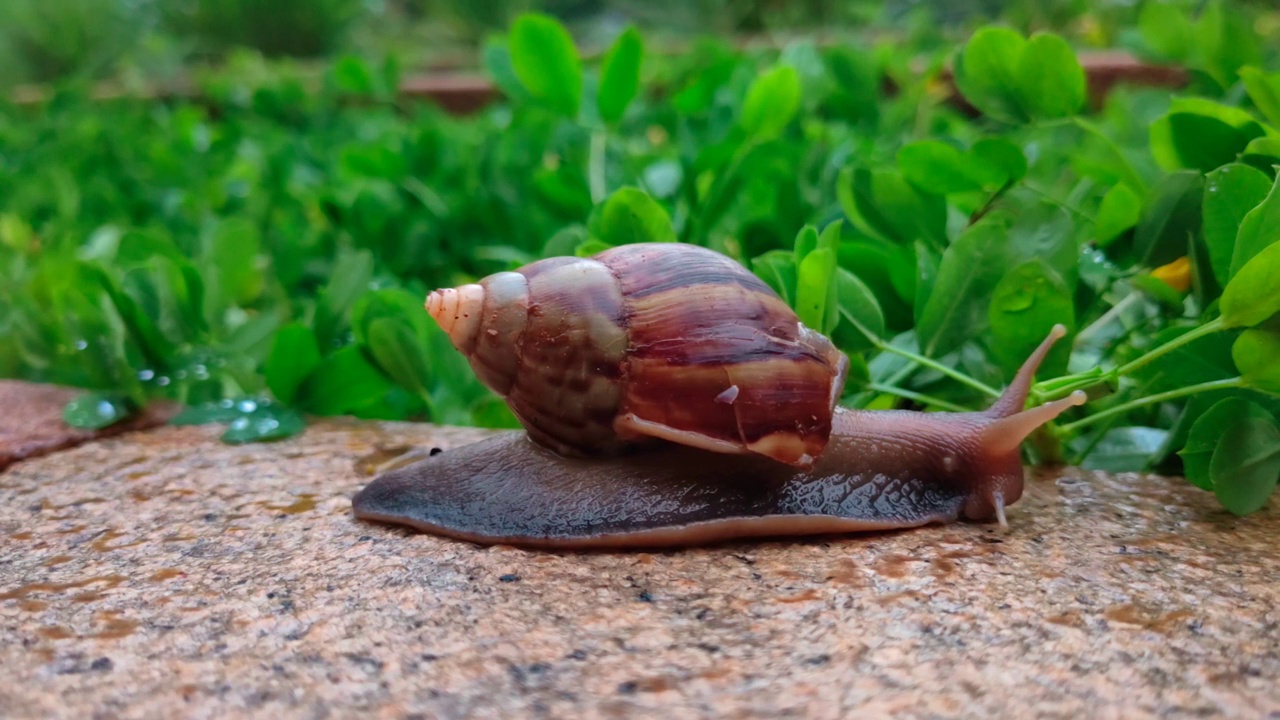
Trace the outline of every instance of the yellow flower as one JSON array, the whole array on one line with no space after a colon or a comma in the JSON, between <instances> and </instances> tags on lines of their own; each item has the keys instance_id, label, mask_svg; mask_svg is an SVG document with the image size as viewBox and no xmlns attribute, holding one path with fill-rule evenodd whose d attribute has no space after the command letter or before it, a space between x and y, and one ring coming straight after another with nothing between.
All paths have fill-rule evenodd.
<instances>
[{"instance_id":1,"label":"yellow flower","mask_svg":"<svg viewBox=\"0 0 1280 720\"><path fill-rule=\"evenodd\" d=\"M1181 293L1187 291L1191 284L1191 265L1188 257L1184 256L1164 266L1159 267L1152 271L1151 275Z\"/></svg>"}]
</instances>

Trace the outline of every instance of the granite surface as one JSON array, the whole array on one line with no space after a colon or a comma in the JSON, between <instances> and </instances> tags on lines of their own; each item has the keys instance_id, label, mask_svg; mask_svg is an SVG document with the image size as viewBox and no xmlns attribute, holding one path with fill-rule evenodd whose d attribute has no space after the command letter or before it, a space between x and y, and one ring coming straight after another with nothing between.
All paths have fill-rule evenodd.
<instances>
[{"instance_id":1,"label":"granite surface","mask_svg":"<svg viewBox=\"0 0 1280 720\"><path fill-rule=\"evenodd\" d=\"M1067 471L1037 477L1010 515L1011 530L965 524L867 536L750 543L678 552L558 554L480 547L353 520L349 501L378 465L410 447L449 447L478 437L474 431L423 426L327 421L292 440L268 445L223 446L216 427L167 427L95 442L15 464L0 475L0 716L18 718L407 717L768 717L1221 717L1280 718L1280 515L1273 507L1246 519L1234 519L1180 479Z\"/></svg>"}]
</instances>

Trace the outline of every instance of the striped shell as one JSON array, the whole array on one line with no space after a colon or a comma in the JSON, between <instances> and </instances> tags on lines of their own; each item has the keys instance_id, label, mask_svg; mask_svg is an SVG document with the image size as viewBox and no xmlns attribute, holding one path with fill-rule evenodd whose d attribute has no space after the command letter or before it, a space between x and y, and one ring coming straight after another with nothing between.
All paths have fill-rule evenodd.
<instances>
[{"instance_id":1,"label":"striped shell","mask_svg":"<svg viewBox=\"0 0 1280 720\"><path fill-rule=\"evenodd\" d=\"M588 258L556 257L534 262L515 271L492 274L476 283L430 293L425 307L469 361L479 378L505 399L535 441L565 456L614 455L628 446L654 437L720 452L761 454L792 465L808 466L823 452L829 437L833 410L842 390L849 362L826 337L803 326L790 308L772 289L734 260L699 246L674 243L624 245Z\"/></svg>"}]
</instances>

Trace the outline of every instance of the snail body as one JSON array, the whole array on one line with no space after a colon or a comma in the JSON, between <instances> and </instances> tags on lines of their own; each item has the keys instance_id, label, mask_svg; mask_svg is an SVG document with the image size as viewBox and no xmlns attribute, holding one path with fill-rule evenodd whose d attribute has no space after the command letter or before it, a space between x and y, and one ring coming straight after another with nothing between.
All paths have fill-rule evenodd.
<instances>
[{"instance_id":1,"label":"snail body","mask_svg":"<svg viewBox=\"0 0 1280 720\"><path fill-rule=\"evenodd\" d=\"M1037 427L1085 399L1080 393L1024 411L1035 370L1065 329L1059 325L1028 359L1004 394L986 411L966 413L850 410L837 406L849 362L825 337L804 327L774 292L731 259L700 247L666 243L623 246L590 258L553 258L429 296L426 306L485 383L504 397L527 431L509 431L383 474L358 493L353 502L357 518L400 524L466 541L561 549L667 547L758 537L894 529L965 519L1004 521L1004 508L1023 494L1021 441Z\"/></svg>"}]
</instances>

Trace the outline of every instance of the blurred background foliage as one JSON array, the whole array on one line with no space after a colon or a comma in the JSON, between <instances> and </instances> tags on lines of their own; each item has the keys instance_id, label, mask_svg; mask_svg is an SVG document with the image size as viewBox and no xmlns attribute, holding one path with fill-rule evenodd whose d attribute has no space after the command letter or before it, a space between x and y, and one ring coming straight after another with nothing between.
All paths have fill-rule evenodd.
<instances>
[{"instance_id":1,"label":"blurred background foliage","mask_svg":"<svg viewBox=\"0 0 1280 720\"><path fill-rule=\"evenodd\" d=\"M1123 47L1151 54L1160 54L1142 42L1137 31L1143 3L1138 0L490 0L272 0L6 0L0 4L0 86L83 78L144 82L171 79L193 65L217 64L246 49L270 58L318 59L342 53L381 58L391 52L403 67L476 67L478 49L488 35L503 31L520 12L541 11L564 22L586 55L603 48L624 25L637 25L652 46L661 47L702 35L747 36L766 39L798 35L835 39L854 32L892 38L921 49L960 41L981 24L998 21L1025 33L1046 29L1064 36L1080 47ZM1280 17L1271 11L1273 0L1233 0L1231 4L1246 13L1266 47L1280 47ZM1206 4L1200 0L1168 2L1194 13Z\"/></svg>"}]
</instances>

